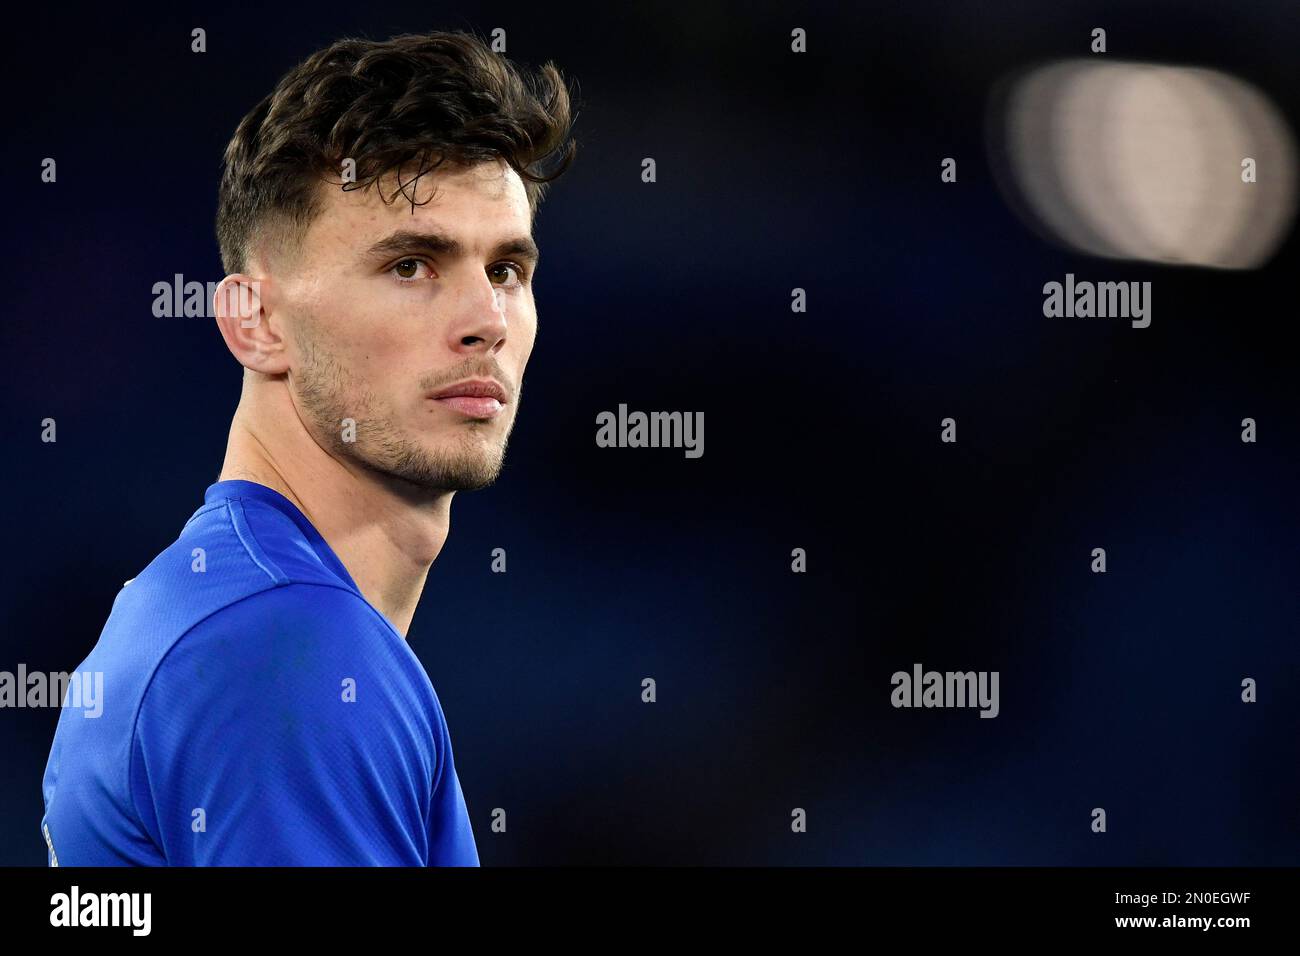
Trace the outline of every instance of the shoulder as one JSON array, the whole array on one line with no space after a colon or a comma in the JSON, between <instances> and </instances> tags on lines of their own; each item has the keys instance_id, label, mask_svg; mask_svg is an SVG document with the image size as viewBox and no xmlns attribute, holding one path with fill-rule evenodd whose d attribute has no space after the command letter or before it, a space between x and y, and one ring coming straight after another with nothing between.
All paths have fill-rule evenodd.
<instances>
[{"instance_id":1,"label":"shoulder","mask_svg":"<svg viewBox=\"0 0 1300 956\"><path fill-rule=\"evenodd\" d=\"M157 665L145 697L157 706L160 697L173 696L178 705L189 699L229 698L252 710L296 704L316 706L327 700L361 703L366 711L372 705L388 704L416 714L425 712L433 702L432 686L414 653L381 615L358 594L339 585L292 582L244 596L208 616L181 635Z\"/></svg>"},{"instance_id":2,"label":"shoulder","mask_svg":"<svg viewBox=\"0 0 1300 956\"><path fill-rule=\"evenodd\" d=\"M289 517L255 499L227 498L204 506L189 519L178 538L119 591L101 639L103 654L114 663L129 663L133 669L150 669L172 651L174 643L184 635L209 632L255 611L282 616L302 598L334 613L345 613L354 625L363 625L367 605L334 570L324 566L302 532Z\"/></svg>"},{"instance_id":3,"label":"shoulder","mask_svg":"<svg viewBox=\"0 0 1300 956\"><path fill-rule=\"evenodd\" d=\"M309 528L282 510L257 497L243 497L232 493L204 506L188 521L174 546L185 557L205 566L205 573L215 573L234 582L242 582L248 592L293 582L329 584L340 584L337 570L324 565L308 539Z\"/></svg>"},{"instance_id":4,"label":"shoulder","mask_svg":"<svg viewBox=\"0 0 1300 956\"><path fill-rule=\"evenodd\" d=\"M247 822L257 833L276 827L275 819L306 827L303 814L319 814L324 824L380 816L379 806L398 809L408 831L420 823L444 753L443 719L427 675L399 634L359 595L337 586L292 583L257 593L226 607L183 634L158 666L143 697L135 725L130 772L138 811L171 859L184 859L193 848L186 828L195 808L221 807L222 820ZM191 848L178 857L175 830Z\"/></svg>"}]
</instances>

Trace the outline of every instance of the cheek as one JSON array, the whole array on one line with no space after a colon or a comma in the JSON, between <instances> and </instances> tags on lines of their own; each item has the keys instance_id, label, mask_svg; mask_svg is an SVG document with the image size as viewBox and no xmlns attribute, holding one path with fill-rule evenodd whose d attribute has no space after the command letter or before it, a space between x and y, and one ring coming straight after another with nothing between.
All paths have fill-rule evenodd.
<instances>
[{"instance_id":1,"label":"cheek","mask_svg":"<svg viewBox=\"0 0 1300 956\"><path fill-rule=\"evenodd\" d=\"M516 337L518 343L516 353L518 357L518 373L522 373L535 345L537 332L537 321L535 312L530 311L525 320L519 323L519 333Z\"/></svg>"},{"instance_id":2,"label":"cheek","mask_svg":"<svg viewBox=\"0 0 1300 956\"><path fill-rule=\"evenodd\" d=\"M416 354L408 325L373 299L348 297L340 290L339 294L319 297L319 306L310 313L316 321L318 336L351 378L364 382L373 392L382 393L404 380Z\"/></svg>"}]
</instances>

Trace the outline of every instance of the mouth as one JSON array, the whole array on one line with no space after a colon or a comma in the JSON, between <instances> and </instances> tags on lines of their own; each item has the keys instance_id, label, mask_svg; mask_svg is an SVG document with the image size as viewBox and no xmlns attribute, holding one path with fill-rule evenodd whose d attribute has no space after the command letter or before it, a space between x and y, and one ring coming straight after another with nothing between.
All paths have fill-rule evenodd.
<instances>
[{"instance_id":1,"label":"mouth","mask_svg":"<svg viewBox=\"0 0 1300 956\"><path fill-rule=\"evenodd\" d=\"M471 380L448 386L428 398L461 414L474 419L489 420L500 414L508 400L504 387L494 380Z\"/></svg>"}]
</instances>

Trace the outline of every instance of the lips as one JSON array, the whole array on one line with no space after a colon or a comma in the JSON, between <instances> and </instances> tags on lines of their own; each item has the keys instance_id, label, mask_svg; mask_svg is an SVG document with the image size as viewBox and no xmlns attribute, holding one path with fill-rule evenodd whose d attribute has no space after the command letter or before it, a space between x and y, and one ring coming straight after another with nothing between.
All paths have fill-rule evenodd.
<instances>
[{"instance_id":1,"label":"lips","mask_svg":"<svg viewBox=\"0 0 1300 956\"><path fill-rule=\"evenodd\" d=\"M491 418L498 414L507 402L508 398L504 387L494 380L469 380L449 386L428 397L469 417L484 419Z\"/></svg>"},{"instance_id":2,"label":"lips","mask_svg":"<svg viewBox=\"0 0 1300 956\"><path fill-rule=\"evenodd\" d=\"M429 397L436 399L459 397L494 398L503 405L507 402L507 395L504 388L494 380L468 380L447 387Z\"/></svg>"}]
</instances>

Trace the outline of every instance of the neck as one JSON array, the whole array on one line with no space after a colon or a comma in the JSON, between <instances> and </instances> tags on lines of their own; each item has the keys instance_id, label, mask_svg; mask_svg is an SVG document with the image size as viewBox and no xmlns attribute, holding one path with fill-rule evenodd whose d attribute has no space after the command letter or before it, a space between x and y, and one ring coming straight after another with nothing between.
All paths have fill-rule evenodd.
<instances>
[{"instance_id":1,"label":"neck","mask_svg":"<svg viewBox=\"0 0 1300 956\"><path fill-rule=\"evenodd\" d=\"M263 379L247 381L231 427L226 454L219 480L242 479L256 482L279 492L301 510L345 566L365 598L386 617L399 634L406 636L429 570L445 542L449 529L450 505L454 492L418 489L406 482L378 473L323 448L308 434L282 380Z\"/></svg>"}]
</instances>

